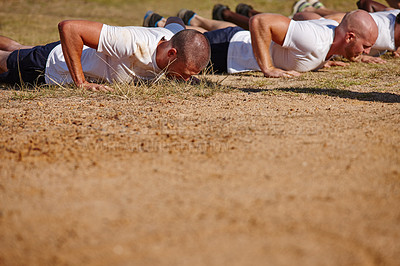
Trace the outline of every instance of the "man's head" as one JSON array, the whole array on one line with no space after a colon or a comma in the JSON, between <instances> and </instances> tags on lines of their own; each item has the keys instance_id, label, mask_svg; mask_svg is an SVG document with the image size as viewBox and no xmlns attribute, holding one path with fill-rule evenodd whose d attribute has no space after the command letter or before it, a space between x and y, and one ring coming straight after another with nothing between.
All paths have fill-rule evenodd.
<instances>
[{"instance_id":1,"label":"man's head","mask_svg":"<svg viewBox=\"0 0 400 266\"><path fill-rule=\"evenodd\" d=\"M369 54L371 48L375 42L378 36L378 28L375 22L368 12L361 10L357 10L348 13L345 15L342 21L337 28L337 34L341 35L342 47L342 55L348 59L353 60L359 56L363 53Z\"/></svg>"},{"instance_id":2,"label":"man's head","mask_svg":"<svg viewBox=\"0 0 400 266\"><path fill-rule=\"evenodd\" d=\"M197 74L206 67L210 59L211 50L210 45L206 37L198 31L194 30L183 30L174 35L169 41L159 45L161 47L158 53L159 60L157 63L160 68L166 69L167 75L169 77L174 77L178 79L188 80L193 75Z\"/></svg>"}]
</instances>

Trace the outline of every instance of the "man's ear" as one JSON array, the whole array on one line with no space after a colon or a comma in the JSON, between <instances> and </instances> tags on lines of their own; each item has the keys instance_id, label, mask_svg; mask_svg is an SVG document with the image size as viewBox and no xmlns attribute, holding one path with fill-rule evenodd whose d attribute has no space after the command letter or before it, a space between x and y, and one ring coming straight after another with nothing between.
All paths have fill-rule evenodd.
<instances>
[{"instance_id":1,"label":"man's ear","mask_svg":"<svg viewBox=\"0 0 400 266\"><path fill-rule=\"evenodd\" d=\"M354 32L347 32L345 38L346 43L349 43L353 41L354 39L355 41L356 36Z\"/></svg>"},{"instance_id":2,"label":"man's ear","mask_svg":"<svg viewBox=\"0 0 400 266\"><path fill-rule=\"evenodd\" d=\"M173 59L176 58L177 54L177 50L174 48L170 48L167 53L168 57L173 58Z\"/></svg>"}]
</instances>

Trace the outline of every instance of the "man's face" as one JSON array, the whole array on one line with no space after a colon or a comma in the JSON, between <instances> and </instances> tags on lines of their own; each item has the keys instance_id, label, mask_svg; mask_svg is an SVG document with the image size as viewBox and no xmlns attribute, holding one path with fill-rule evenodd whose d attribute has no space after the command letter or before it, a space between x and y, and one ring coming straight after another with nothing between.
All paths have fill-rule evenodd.
<instances>
[{"instance_id":1,"label":"man's face","mask_svg":"<svg viewBox=\"0 0 400 266\"><path fill-rule=\"evenodd\" d=\"M192 75L194 75L198 74L201 70L197 69L196 68L186 64L183 62L177 60L175 61L169 65L167 72L167 77L170 78L174 78L180 80L188 81Z\"/></svg>"},{"instance_id":2,"label":"man's face","mask_svg":"<svg viewBox=\"0 0 400 266\"><path fill-rule=\"evenodd\" d=\"M362 54L364 53L368 55L374 42L371 41L355 35L354 35L350 38L349 38L348 42L345 48L345 56L346 58L351 60L356 58Z\"/></svg>"}]
</instances>

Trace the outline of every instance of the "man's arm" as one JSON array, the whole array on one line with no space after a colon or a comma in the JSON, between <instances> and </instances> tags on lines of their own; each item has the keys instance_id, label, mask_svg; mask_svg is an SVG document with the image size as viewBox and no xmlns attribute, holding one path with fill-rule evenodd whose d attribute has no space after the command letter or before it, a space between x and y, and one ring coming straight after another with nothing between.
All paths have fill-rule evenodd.
<instances>
[{"instance_id":1,"label":"man's arm","mask_svg":"<svg viewBox=\"0 0 400 266\"><path fill-rule=\"evenodd\" d=\"M286 71L274 67L270 53L270 45L272 40L279 45L283 45L290 23L290 19L284 16L276 14L259 14L250 18L249 29L251 33L251 38L253 51L258 64L265 77L285 77L298 76L301 74L294 71Z\"/></svg>"},{"instance_id":2,"label":"man's arm","mask_svg":"<svg viewBox=\"0 0 400 266\"><path fill-rule=\"evenodd\" d=\"M84 74L82 69L81 58L83 47L85 45L94 49L97 49L100 35L103 24L98 22L75 20L67 20L59 23L58 26L62 48L65 60L72 78L76 86L87 89L96 91L98 90L107 91L111 90L109 87L99 84L90 83L85 80Z\"/></svg>"},{"instance_id":3,"label":"man's arm","mask_svg":"<svg viewBox=\"0 0 400 266\"><path fill-rule=\"evenodd\" d=\"M393 56L397 58L399 58L400 56L400 47L398 47L396 51L393 52Z\"/></svg>"},{"instance_id":4,"label":"man's arm","mask_svg":"<svg viewBox=\"0 0 400 266\"><path fill-rule=\"evenodd\" d=\"M357 3L358 8L361 9L362 9L368 12L373 12L384 11L388 10L388 7L383 4L380 3L372 0L359 0ZM396 0L392 1L386 1L390 4L389 2L399 2ZM397 6L396 8L398 8ZM391 9L390 7L389 9Z\"/></svg>"},{"instance_id":5,"label":"man's arm","mask_svg":"<svg viewBox=\"0 0 400 266\"><path fill-rule=\"evenodd\" d=\"M397 9L399 9L400 7L400 1L398 0L386 0L386 1L390 6L391 7Z\"/></svg>"}]
</instances>

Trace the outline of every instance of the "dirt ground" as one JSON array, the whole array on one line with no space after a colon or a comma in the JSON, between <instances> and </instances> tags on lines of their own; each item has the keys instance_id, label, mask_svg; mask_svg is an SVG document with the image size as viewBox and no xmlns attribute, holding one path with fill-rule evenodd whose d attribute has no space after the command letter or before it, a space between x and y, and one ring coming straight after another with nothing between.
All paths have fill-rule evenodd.
<instances>
[{"instance_id":1,"label":"dirt ground","mask_svg":"<svg viewBox=\"0 0 400 266\"><path fill-rule=\"evenodd\" d=\"M221 83L235 87L230 91L219 91L209 97L170 95L158 99L134 98L125 100L99 93L84 96L46 97L17 100L15 91L0 90L0 265L399 265L400 243L400 90L396 89L377 90L367 86L354 86L340 90L297 87L284 80L278 84L254 86L257 82L265 82L264 78L256 76L230 76Z\"/></svg>"}]
</instances>

